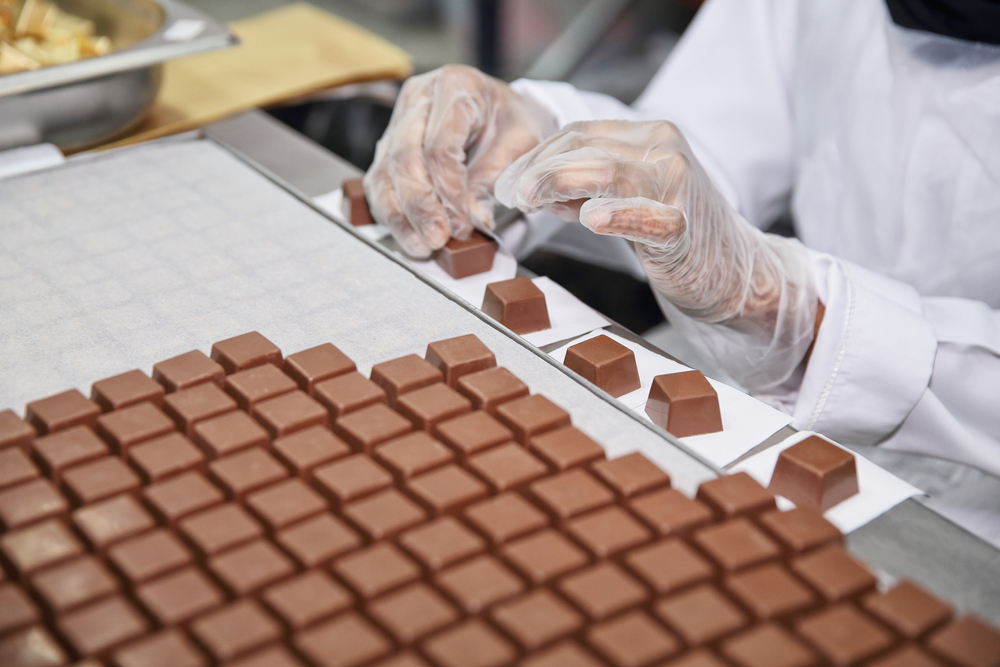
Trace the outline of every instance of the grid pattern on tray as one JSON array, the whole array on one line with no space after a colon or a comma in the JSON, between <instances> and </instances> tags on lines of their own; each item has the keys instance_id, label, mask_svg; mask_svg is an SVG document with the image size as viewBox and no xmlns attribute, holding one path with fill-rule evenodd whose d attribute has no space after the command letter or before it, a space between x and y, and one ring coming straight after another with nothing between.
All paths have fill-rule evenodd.
<instances>
[{"instance_id":1,"label":"grid pattern on tray","mask_svg":"<svg viewBox=\"0 0 1000 667\"><path fill-rule=\"evenodd\" d=\"M92 401L72 391L29 404L25 422L11 412L0 413L0 549L4 567L0 593L0 664L59 664L89 656L116 665L435 665L442 667L507 665L772 665L779 654L784 664L977 665L1000 661L1000 633L971 617L953 620L951 608L910 582L879 592L872 574L843 550L838 531L809 510L777 511L773 497L744 474L704 483L693 500L671 488L669 477L638 453L609 461L559 407L538 394L484 402L492 371L481 370L446 386L431 364L414 355L380 364L373 378L375 401L332 411L327 403L355 366L328 343L283 359L274 345L255 332L217 343L211 359L200 353L153 367L155 380L135 371L96 383ZM184 370L200 383L185 385Z\"/></svg>"}]
</instances>

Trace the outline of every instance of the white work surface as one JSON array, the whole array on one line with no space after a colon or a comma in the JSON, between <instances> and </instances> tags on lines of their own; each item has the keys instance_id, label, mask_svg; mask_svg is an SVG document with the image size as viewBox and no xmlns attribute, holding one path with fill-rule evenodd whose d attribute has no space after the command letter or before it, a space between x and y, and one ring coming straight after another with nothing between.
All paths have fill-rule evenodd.
<instances>
[{"instance_id":1,"label":"white work surface","mask_svg":"<svg viewBox=\"0 0 1000 667\"><path fill-rule=\"evenodd\" d=\"M214 341L257 329L288 354L328 341L340 347L367 375L372 364L410 353L423 354L429 342L473 332L496 353L499 363L571 413L574 424L603 444L610 458L639 449L671 473L677 487L691 494L700 482L714 476L711 470L520 343L422 281L410 271L301 202L209 140L154 144L67 162L61 167L0 181L0 405L22 414L24 403L74 387L88 395L94 381L137 367L149 374L154 363L197 347L207 353Z\"/></svg>"}]
</instances>

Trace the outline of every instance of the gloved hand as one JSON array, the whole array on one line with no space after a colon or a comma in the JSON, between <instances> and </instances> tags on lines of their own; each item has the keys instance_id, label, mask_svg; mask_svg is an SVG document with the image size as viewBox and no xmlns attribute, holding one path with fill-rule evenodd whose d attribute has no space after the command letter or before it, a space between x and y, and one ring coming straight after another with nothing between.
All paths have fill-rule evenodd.
<instances>
[{"instance_id":1,"label":"gloved hand","mask_svg":"<svg viewBox=\"0 0 1000 667\"><path fill-rule=\"evenodd\" d=\"M568 220L577 220L595 233L619 236L635 242L636 252L653 288L669 302L664 308L671 323L683 330L707 361L714 362L751 390L765 389L784 382L800 364L814 336L817 300L809 254L797 241L763 233L745 221L718 192L676 126L668 122L596 121L570 124L517 160L497 179L496 191L499 202L528 211L546 209Z\"/></svg>"},{"instance_id":2,"label":"gloved hand","mask_svg":"<svg viewBox=\"0 0 1000 667\"><path fill-rule=\"evenodd\" d=\"M420 258L443 246L452 237L467 239L475 226L493 229L493 187L498 174L541 140L546 132L556 129L554 120L540 108L526 101L506 84L471 67L451 65L411 78L404 85L385 133L377 145L374 161L363 180L367 200L375 220L389 228L404 251Z\"/></svg>"}]
</instances>

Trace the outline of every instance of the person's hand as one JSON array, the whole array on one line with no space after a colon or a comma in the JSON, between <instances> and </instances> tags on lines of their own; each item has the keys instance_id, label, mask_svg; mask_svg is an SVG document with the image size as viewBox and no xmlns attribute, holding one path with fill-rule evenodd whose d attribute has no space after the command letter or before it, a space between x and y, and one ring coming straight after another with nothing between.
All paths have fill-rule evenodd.
<instances>
[{"instance_id":1,"label":"person's hand","mask_svg":"<svg viewBox=\"0 0 1000 667\"><path fill-rule=\"evenodd\" d=\"M498 179L496 190L499 202L528 211L546 209L568 220L577 220L596 233L621 237L635 242L637 255L654 289L670 303L665 309L672 323L683 328L708 361L713 361L750 389L763 389L784 382L802 361L814 335L817 302L808 252L796 241L765 234L746 222L716 189L676 126L668 122L597 121L570 124L512 164Z\"/></svg>"},{"instance_id":2,"label":"person's hand","mask_svg":"<svg viewBox=\"0 0 1000 667\"><path fill-rule=\"evenodd\" d=\"M470 67L451 65L409 79L403 86L388 127L376 148L375 158L363 181L369 206L376 221L388 227L404 251L420 258L443 246L451 237L467 239L476 226L493 229L494 186L496 177L518 157L536 145L544 135L546 123L555 124L503 82Z\"/></svg>"}]
</instances>

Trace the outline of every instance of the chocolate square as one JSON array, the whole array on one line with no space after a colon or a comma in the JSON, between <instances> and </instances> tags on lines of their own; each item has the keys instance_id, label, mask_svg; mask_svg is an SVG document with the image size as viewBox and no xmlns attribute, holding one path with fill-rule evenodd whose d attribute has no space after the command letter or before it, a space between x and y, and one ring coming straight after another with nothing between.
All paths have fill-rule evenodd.
<instances>
[{"instance_id":1,"label":"chocolate square","mask_svg":"<svg viewBox=\"0 0 1000 667\"><path fill-rule=\"evenodd\" d=\"M444 376L444 382L450 387L455 388L462 376L495 367L496 363L495 355L473 333L461 336L434 342L428 345L425 355L425 359L440 370Z\"/></svg>"},{"instance_id":2,"label":"chocolate square","mask_svg":"<svg viewBox=\"0 0 1000 667\"><path fill-rule=\"evenodd\" d=\"M280 368L282 364L282 357L280 349L258 332L253 331L220 341L212 345L211 358L222 366L225 370L227 375L266 363L270 363Z\"/></svg>"},{"instance_id":3,"label":"chocolate square","mask_svg":"<svg viewBox=\"0 0 1000 667\"><path fill-rule=\"evenodd\" d=\"M362 542L360 535L341 520L328 513L324 513L295 524L277 533L275 537L276 542L298 561L305 568L314 567L361 546Z\"/></svg>"},{"instance_id":4,"label":"chocolate square","mask_svg":"<svg viewBox=\"0 0 1000 667\"><path fill-rule=\"evenodd\" d=\"M211 359L198 349L176 356L153 365L153 379L163 385L168 393L193 387L206 382L210 382L221 386L225 378L225 372L222 366Z\"/></svg>"},{"instance_id":5,"label":"chocolate square","mask_svg":"<svg viewBox=\"0 0 1000 667\"><path fill-rule=\"evenodd\" d=\"M213 383L202 383L186 389L182 389L167 395L164 400L164 410L174 421L180 431L190 438L193 434L195 425L199 422L236 410L237 406L236 402Z\"/></svg>"},{"instance_id":6,"label":"chocolate square","mask_svg":"<svg viewBox=\"0 0 1000 667\"><path fill-rule=\"evenodd\" d=\"M609 394L617 398L639 389L641 385L636 364L634 351L605 335L599 335L586 341L570 346L566 352L564 365Z\"/></svg>"},{"instance_id":7,"label":"chocolate square","mask_svg":"<svg viewBox=\"0 0 1000 667\"><path fill-rule=\"evenodd\" d=\"M568 532L589 550L596 558L605 558L616 555L627 549L637 546L649 540L652 536L651 532L621 507L613 505L573 519L567 525Z\"/></svg>"},{"instance_id":8,"label":"chocolate square","mask_svg":"<svg viewBox=\"0 0 1000 667\"><path fill-rule=\"evenodd\" d=\"M187 542L205 557L210 557L221 552L260 537L263 533L261 526L240 506L234 503L227 503L214 508L205 510L181 520L178 527Z\"/></svg>"},{"instance_id":9,"label":"chocolate square","mask_svg":"<svg viewBox=\"0 0 1000 667\"><path fill-rule=\"evenodd\" d=\"M163 626L168 627L185 622L197 615L221 605L225 600L223 593L209 578L196 567L190 566L137 587L135 595L144 608Z\"/></svg>"},{"instance_id":10,"label":"chocolate square","mask_svg":"<svg viewBox=\"0 0 1000 667\"><path fill-rule=\"evenodd\" d=\"M655 376L646 404L645 411L654 424L678 437L685 437L722 431L723 427L717 394L715 390L700 371L691 371Z\"/></svg>"},{"instance_id":11,"label":"chocolate square","mask_svg":"<svg viewBox=\"0 0 1000 667\"><path fill-rule=\"evenodd\" d=\"M113 451L118 454L126 452L128 448L145 441L174 432L176 424L151 402L143 402L138 404L118 409L100 416L97 421L98 432L111 446Z\"/></svg>"},{"instance_id":12,"label":"chocolate square","mask_svg":"<svg viewBox=\"0 0 1000 667\"><path fill-rule=\"evenodd\" d=\"M454 279L459 279L489 271L492 267L497 247L496 241L478 231L473 231L469 238L463 240L452 238L440 249L433 253L434 259L443 270Z\"/></svg>"},{"instance_id":13,"label":"chocolate square","mask_svg":"<svg viewBox=\"0 0 1000 667\"><path fill-rule=\"evenodd\" d=\"M91 390L91 399L101 407L103 411L107 412L148 401L157 406L162 405L164 394L164 387L141 371L136 369L93 383Z\"/></svg>"},{"instance_id":14,"label":"chocolate square","mask_svg":"<svg viewBox=\"0 0 1000 667\"><path fill-rule=\"evenodd\" d=\"M101 653L124 643L147 632L150 626L142 615L119 594L58 617L57 625L62 635L79 655L87 656Z\"/></svg>"},{"instance_id":15,"label":"chocolate square","mask_svg":"<svg viewBox=\"0 0 1000 667\"><path fill-rule=\"evenodd\" d=\"M566 426L531 438L528 443L529 450L545 460L553 471L560 471L579 466L583 466L604 458L604 451L601 446L578 429L572 426Z\"/></svg>"},{"instance_id":16,"label":"chocolate square","mask_svg":"<svg viewBox=\"0 0 1000 667\"><path fill-rule=\"evenodd\" d=\"M533 456L522 447L514 442L510 442L475 455L468 459L468 467L486 481L493 490L498 493L521 488L546 474L546 466L538 458Z\"/></svg>"},{"instance_id":17,"label":"chocolate square","mask_svg":"<svg viewBox=\"0 0 1000 667\"><path fill-rule=\"evenodd\" d=\"M698 530L693 537L693 542L726 572L733 572L777 558L780 554L779 547L747 519L741 517Z\"/></svg>"},{"instance_id":18,"label":"chocolate square","mask_svg":"<svg viewBox=\"0 0 1000 667\"><path fill-rule=\"evenodd\" d=\"M814 667L818 664L818 656L803 643L786 630L774 623L763 623L724 641L721 648L721 653L736 664L748 667Z\"/></svg>"},{"instance_id":19,"label":"chocolate square","mask_svg":"<svg viewBox=\"0 0 1000 667\"><path fill-rule=\"evenodd\" d=\"M475 504L465 510L465 519L496 546L548 526L549 521L545 514L516 493L508 492Z\"/></svg>"},{"instance_id":20,"label":"chocolate square","mask_svg":"<svg viewBox=\"0 0 1000 667\"><path fill-rule=\"evenodd\" d=\"M773 510L761 514L758 519L759 525L781 544L788 555L798 555L823 546L843 543L843 536L839 529L828 521L817 511L807 507L801 507L785 512Z\"/></svg>"},{"instance_id":21,"label":"chocolate square","mask_svg":"<svg viewBox=\"0 0 1000 667\"><path fill-rule=\"evenodd\" d=\"M120 493L138 490L142 481L120 458L109 456L86 463L78 465L64 472L62 484L67 494L76 505L85 505Z\"/></svg>"},{"instance_id":22,"label":"chocolate square","mask_svg":"<svg viewBox=\"0 0 1000 667\"><path fill-rule=\"evenodd\" d=\"M551 328L551 326L544 293L528 277L518 277L511 279L487 284L483 303L481 308L482 312L517 334L524 334Z\"/></svg>"},{"instance_id":23,"label":"chocolate square","mask_svg":"<svg viewBox=\"0 0 1000 667\"><path fill-rule=\"evenodd\" d=\"M436 437L454 450L458 455L460 461L465 461L472 455L494 446L510 441L513 437L512 431L498 421L488 413L482 410L475 411L440 423L436 426L434 433Z\"/></svg>"},{"instance_id":24,"label":"chocolate square","mask_svg":"<svg viewBox=\"0 0 1000 667\"><path fill-rule=\"evenodd\" d=\"M541 395L532 395L506 402L499 406L496 413L497 418L514 432L516 440L522 444L526 444L532 438L541 434L570 424L570 414Z\"/></svg>"},{"instance_id":25,"label":"chocolate square","mask_svg":"<svg viewBox=\"0 0 1000 667\"><path fill-rule=\"evenodd\" d=\"M434 582L469 614L476 614L499 602L512 597L524 590L525 586L522 580L492 556L484 555L446 569L436 575Z\"/></svg>"},{"instance_id":26,"label":"chocolate square","mask_svg":"<svg viewBox=\"0 0 1000 667\"><path fill-rule=\"evenodd\" d=\"M393 479L390 473L363 454L357 454L317 468L314 472L314 478L317 488L336 504L340 505L391 486Z\"/></svg>"},{"instance_id":27,"label":"chocolate square","mask_svg":"<svg viewBox=\"0 0 1000 667\"><path fill-rule=\"evenodd\" d=\"M499 667L510 663L517 655L515 648L487 624L476 618L470 618L431 638L424 643L424 651L439 667Z\"/></svg>"},{"instance_id":28,"label":"chocolate square","mask_svg":"<svg viewBox=\"0 0 1000 667\"><path fill-rule=\"evenodd\" d=\"M377 446L374 452L376 458L394 473L397 480L401 481L452 462L454 458L453 452L423 431L418 431L394 439Z\"/></svg>"},{"instance_id":29,"label":"chocolate square","mask_svg":"<svg viewBox=\"0 0 1000 667\"><path fill-rule=\"evenodd\" d=\"M403 435L412 431L413 427L411 422L382 403L377 403L370 406L357 410L339 418L334 424L334 430L357 451L368 453L378 444Z\"/></svg>"},{"instance_id":30,"label":"chocolate square","mask_svg":"<svg viewBox=\"0 0 1000 667\"><path fill-rule=\"evenodd\" d=\"M824 511L859 492L857 473L854 455L818 436L812 436L784 450L780 454L768 488L771 492L785 497L800 506L805 506Z\"/></svg>"},{"instance_id":31,"label":"chocolate square","mask_svg":"<svg viewBox=\"0 0 1000 667\"><path fill-rule=\"evenodd\" d=\"M178 520L192 513L221 503L225 497L222 492L199 473L192 471L174 476L152 484L142 490L142 495L146 503L165 524L172 525Z\"/></svg>"},{"instance_id":32,"label":"chocolate square","mask_svg":"<svg viewBox=\"0 0 1000 667\"><path fill-rule=\"evenodd\" d=\"M201 470L206 456L184 435L175 432L129 448L126 454L128 461L139 474L146 485L181 472L192 470Z\"/></svg>"},{"instance_id":33,"label":"chocolate square","mask_svg":"<svg viewBox=\"0 0 1000 667\"><path fill-rule=\"evenodd\" d=\"M43 665L47 662L53 665L64 664L68 659L64 651L52 636L42 626L33 626L23 631L15 633L0 639L0 663L9 664L17 660L25 662L35 661ZM92 665L85 665L81 662L81 667L95 667Z\"/></svg>"},{"instance_id":34,"label":"chocolate square","mask_svg":"<svg viewBox=\"0 0 1000 667\"><path fill-rule=\"evenodd\" d=\"M22 450L16 447L12 447L5 450L0 450L0 490L39 477L39 470Z\"/></svg>"},{"instance_id":35,"label":"chocolate square","mask_svg":"<svg viewBox=\"0 0 1000 667\"><path fill-rule=\"evenodd\" d=\"M328 505L320 495L301 480L294 478L254 492L247 495L246 506L273 532L280 530L296 522L328 509Z\"/></svg>"},{"instance_id":36,"label":"chocolate square","mask_svg":"<svg viewBox=\"0 0 1000 667\"><path fill-rule=\"evenodd\" d=\"M18 447L27 452L36 435L34 427L22 420L12 410L2 410L0 414L0 450L12 447Z\"/></svg>"},{"instance_id":37,"label":"chocolate square","mask_svg":"<svg viewBox=\"0 0 1000 667\"><path fill-rule=\"evenodd\" d=\"M313 570L280 583L274 584L264 591L261 597L264 602L285 624L290 630L295 631L346 609L352 605L354 599L349 592L324 572Z\"/></svg>"},{"instance_id":38,"label":"chocolate square","mask_svg":"<svg viewBox=\"0 0 1000 667\"><path fill-rule=\"evenodd\" d=\"M247 654L252 650L280 638L282 633L281 626L252 599L241 599L198 618L192 622L190 628L193 635L215 660L222 662Z\"/></svg>"},{"instance_id":39,"label":"chocolate square","mask_svg":"<svg viewBox=\"0 0 1000 667\"><path fill-rule=\"evenodd\" d=\"M391 488L348 504L343 510L343 515L364 533L373 541L389 537L426 520L427 514L420 506L395 489Z\"/></svg>"},{"instance_id":40,"label":"chocolate square","mask_svg":"<svg viewBox=\"0 0 1000 667\"><path fill-rule=\"evenodd\" d=\"M108 562L125 580L134 585L191 563L193 559L191 552L169 531L160 529L146 533L110 547L108 551Z\"/></svg>"},{"instance_id":41,"label":"chocolate square","mask_svg":"<svg viewBox=\"0 0 1000 667\"><path fill-rule=\"evenodd\" d=\"M335 667L339 665L361 665L388 654L392 647L390 640L381 632L355 612L347 612L315 627L296 634L292 640L299 652L308 659L310 663L319 667Z\"/></svg>"},{"instance_id":42,"label":"chocolate square","mask_svg":"<svg viewBox=\"0 0 1000 667\"><path fill-rule=\"evenodd\" d=\"M849 604L842 603L815 613L794 623L796 632L812 644L827 661L836 665L858 664L883 652L894 644L894 636L878 622L862 613Z\"/></svg>"},{"instance_id":43,"label":"chocolate square","mask_svg":"<svg viewBox=\"0 0 1000 667\"><path fill-rule=\"evenodd\" d=\"M36 439L33 448L34 457L40 464L45 474L58 484L61 480L61 475L64 470L76 465L100 458L108 454L108 446L87 426L78 426Z\"/></svg>"},{"instance_id":44,"label":"chocolate square","mask_svg":"<svg viewBox=\"0 0 1000 667\"><path fill-rule=\"evenodd\" d=\"M307 479L311 479L313 469L319 466L347 456L351 453L350 447L327 428L320 426L313 426L283 437L275 439L272 443L271 450L278 458L296 474Z\"/></svg>"},{"instance_id":45,"label":"chocolate square","mask_svg":"<svg viewBox=\"0 0 1000 667\"><path fill-rule=\"evenodd\" d=\"M418 527L409 530L400 537L399 544L418 560L428 571L436 571L482 552L486 546L484 540L450 516L440 518Z\"/></svg>"},{"instance_id":46,"label":"chocolate square","mask_svg":"<svg viewBox=\"0 0 1000 667\"><path fill-rule=\"evenodd\" d=\"M33 576L30 583L52 614L59 614L117 591L119 587L118 582L96 556L86 555L62 565L47 569Z\"/></svg>"},{"instance_id":47,"label":"chocolate square","mask_svg":"<svg viewBox=\"0 0 1000 667\"><path fill-rule=\"evenodd\" d=\"M2 636L29 626L38 620L40 616L38 609L21 587L11 583L0 584L0 636Z\"/></svg>"},{"instance_id":48,"label":"chocolate square","mask_svg":"<svg viewBox=\"0 0 1000 667\"><path fill-rule=\"evenodd\" d=\"M595 475L603 482L612 488L620 499L627 499L670 485L670 477L640 452L635 452L610 460L599 460L592 464L591 468Z\"/></svg>"},{"instance_id":49,"label":"chocolate square","mask_svg":"<svg viewBox=\"0 0 1000 667\"><path fill-rule=\"evenodd\" d=\"M98 417L101 413L101 409L99 405L87 399L75 388L44 399L28 403L26 407L26 419L35 429L39 435L44 435L79 425L85 425L94 428Z\"/></svg>"},{"instance_id":50,"label":"chocolate square","mask_svg":"<svg viewBox=\"0 0 1000 667\"><path fill-rule=\"evenodd\" d=\"M335 346L329 343L325 343L318 346L290 355L284 359L283 370L297 382L300 389L311 394L316 384L323 381L356 370L356 364Z\"/></svg>"},{"instance_id":51,"label":"chocolate square","mask_svg":"<svg viewBox=\"0 0 1000 667\"><path fill-rule=\"evenodd\" d=\"M205 667L208 663L203 655L182 632L176 629L168 629L131 643L114 653L114 664L118 667L145 667L168 664L172 667Z\"/></svg>"},{"instance_id":52,"label":"chocolate square","mask_svg":"<svg viewBox=\"0 0 1000 667\"><path fill-rule=\"evenodd\" d=\"M857 600L875 589L877 581L874 575L862 564L854 559L841 546L830 546L799 557L790 562L791 569L808 584L819 593L826 602L831 603L846 600Z\"/></svg>"},{"instance_id":53,"label":"chocolate square","mask_svg":"<svg viewBox=\"0 0 1000 667\"><path fill-rule=\"evenodd\" d=\"M257 402L285 394L298 388L296 381L271 364L265 364L234 373L226 377L225 384L225 391L235 399L242 410L250 410Z\"/></svg>"},{"instance_id":54,"label":"chocolate square","mask_svg":"<svg viewBox=\"0 0 1000 667\"><path fill-rule=\"evenodd\" d=\"M351 371L334 378L317 383L314 388L312 395L328 409L331 418L335 420L351 412L376 403L387 403L388 399L385 391L382 387L355 371Z\"/></svg>"},{"instance_id":55,"label":"chocolate square","mask_svg":"<svg viewBox=\"0 0 1000 667\"><path fill-rule=\"evenodd\" d=\"M681 647L680 642L670 633L643 611L634 611L588 628L585 634L588 643L613 664L628 665L645 665L674 655Z\"/></svg>"},{"instance_id":56,"label":"chocolate square","mask_svg":"<svg viewBox=\"0 0 1000 667\"><path fill-rule=\"evenodd\" d=\"M399 549L387 542L380 542L368 548L351 553L336 560L332 567L333 572L364 600L369 600L388 591L402 586L420 578L420 568L416 563L399 551Z\"/></svg>"},{"instance_id":57,"label":"chocolate square","mask_svg":"<svg viewBox=\"0 0 1000 667\"><path fill-rule=\"evenodd\" d=\"M65 515L69 508L68 503L50 481L40 478L23 483L0 492L0 525L5 531L19 528L49 518Z\"/></svg>"},{"instance_id":58,"label":"chocolate square","mask_svg":"<svg viewBox=\"0 0 1000 667\"><path fill-rule=\"evenodd\" d=\"M474 408L483 410L495 416L498 407L505 402L529 395L529 387L506 369L501 367L497 367L463 376L457 381L457 389L473 402Z\"/></svg>"},{"instance_id":59,"label":"chocolate square","mask_svg":"<svg viewBox=\"0 0 1000 667\"><path fill-rule=\"evenodd\" d=\"M533 650L579 630L584 624L584 617L572 607L560 599L546 588L538 588L518 598L497 605L490 614L494 622L509 634L526 650Z\"/></svg>"},{"instance_id":60,"label":"chocolate square","mask_svg":"<svg viewBox=\"0 0 1000 667\"><path fill-rule=\"evenodd\" d=\"M613 493L586 471L579 469L574 469L533 483L530 487L531 494L538 499L542 507L558 521L563 521L612 503L615 499Z\"/></svg>"},{"instance_id":61,"label":"chocolate square","mask_svg":"<svg viewBox=\"0 0 1000 667\"><path fill-rule=\"evenodd\" d=\"M699 487L696 498L711 507L719 518L730 518L738 516L755 517L765 511L773 510L776 506L773 494L763 487L744 471L739 473L727 475L702 483Z\"/></svg>"},{"instance_id":62,"label":"chocolate square","mask_svg":"<svg viewBox=\"0 0 1000 667\"><path fill-rule=\"evenodd\" d=\"M471 411L471 402L460 394L443 383L436 383L429 386L411 391L398 399L396 408L398 412L413 422L415 428L431 432L438 423L448 420Z\"/></svg>"},{"instance_id":63,"label":"chocolate square","mask_svg":"<svg viewBox=\"0 0 1000 667\"><path fill-rule=\"evenodd\" d=\"M545 529L506 544L501 551L504 559L534 584L541 584L585 566L589 561L586 553L574 545L560 533L552 529Z\"/></svg>"},{"instance_id":64,"label":"chocolate square","mask_svg":"<svg viewBox=\"0 0 1000 667\"><path fill-rule=\"evenodd\" d=\"M665 595L688 586L708 581L714 577L715 569L711 563L680 539L671 538L651 545L635 549L627 554L624 559L625 564L659 595Z\"/></svg>"},{"instance_id":65,"label":"chocolate square","mask_svg":"<svg viewBox=\"0 0 1000 667\"><path fill-rule=\"evenodd\" d=\"M603 667L604 663L597 660L593 653L582 648L575 642L571 640L565 640L541 651L533 652L531 656L521 663L521 667ZM671 663L668 667L674 667Z\"/></svg>"},{"instance_id":66,"label":"chocolate square","mask_svg":"<svg viewBox=\"0 0 1000 667\"><path fill-rule=\"evenodd\" d=\"M362 226L374 224L365 195L362 178L344 180L342 184L343 200L343 214L352 226Z\"/></svg>"},{"instance_id":67,"label":"chocolate square","mask_svg":"<svg viewBox=\"0 0 1000 667\"><path fill-rule=\"evenodd\" d=\"M724 581L725 588L747 609L759 620L776 620L787 621L793 615L802 613L817 605L819 598L786 569L777 563L769 563L727 576Z\"/></svg>"},{"instance_id":68,"label":"chocolate square","mask_svg":"<svg viewBox=\"0 0 1000 667\"><path fill-rule=\"evenodd\" d=\"M436 516L457 511L464 506L487 496L489 491L484 484L467 472L454 464L449 464L432 471L421 474L407 481L406 486L409 492L422 503L432 516Z\"/></svg>"},{"instance_id":69,"label":"chocolate square","mask_svg":"<svg viewBox=\"0 0 1000 667\"><path fill-rule=\"evenodd\" d=\"M73 523L95 551L102 553L109 545L150 529L156 525L152 516L130 495L120 495L79 509L73 512Z\"/></svg>"},{"instance_id":70,"label":"chocolate square","mask_svg":"<svg viewBox=\"0 0 1000 667\"><path fill-rule=\"evenodd\" d=\"M376 364L372 367L371 380L382 387L385 391L388 397L390 405L395 406L397 400L404 393L443 381L443 374L434 365L414 354L410 354L405 356Z\"/></svg>"},{"instance_id":71,"label":"chocolate square","mask_svg":"<svg viewBox=\"0 0 1000 667\"><path fill-rule=\"evenodd\" d=\"M398 591L389 594L367 605L367 613L383 627L387 629L401 645L411 644L421 638L454 622L458 617L458 611L438 593L424 582L416 582Z\"/></svg>"},{"instance_id":72,"label":"chocolate square","mask_svg":"<svg viewBox=\"0 0 1000 667\"><path fill-rule=\"evenodd\" d=\"M688 646L702 646L710 644L747 626L750 620L745 613L715 587L710 585L701 585L655 602L654 612L662 621L679 634Z\"/></svg>"},{"instance_id":73,"label":"chocolate square","mask_svg":"<svg viewBox=\"0 0 1000 667\"><path fill-rule=\"evenodd\" d=\"M566 576L557 585L559 591L586 613L589 618L596 621L602 620L627 609L644 603L649 597L647 590L641 583L613 563L603 561L595 565L577 573Z\"/></svg>"},{"instance_id":74,"label":"chocolate square","mask_svg":"<svg viewBox=\"0 0 1000 667\"><path fill-rule=\"evenodd\" d=\"M295 564L266 539L259 539L245 545L234 548L212 557L208 562L208 570L236 597L245 596L288 576L295 571Z\"/></svg>"},{"instance_id":75,"label":"chocolate square","mask_svg":"<svg viewBox=\"0 0 1000 667\"><path fill-rule=\"evenodd\" d=\"M260 447L253 447L213 461L208 467L209 475L216 484L225 491L230 499L241 501L247 493L281 480L288 476L287 469Z\"/></svg>"},{"instance_id":76,"label":"chocolate square","mask_svg":"<svg viewBox=\"0 0 1000 667\"><path fill-rule=\"evenodd\" d=\"M995 664L1000 660L1000 632L974 616L965 616L952 622L929 637L927 645L933 653L956 665L963 667L976 667Z\"/></svg>"},{"instance_id":77,"label":"chocolate square","mask_svg":"<svg viewBox=\"0 0 1000 667\"><path fill-rule=\"evenodd\" d=\"M298 389L288 393L256 403L252 409L253 416L265 426L272 436L276 438L290 434L295 431L317 425L328 426L328 415L325 407L307 394Z\"/></svg>"},{"instance_id":78,"label":"chocolate square","mask_svg":"<svg viewBox=\"0 0 1000 667\"><path fill-rule=\"evenodd\" d=\"M50 519L41 523L8 532L0 536L0 553L10 568L20 577L24 577L44 568L69 559L84 552L84 547L73 535L60 519Z\"/></svg>"},{"instance_id":79,"label":"chocolate square","mask_svg":"<svg viewBox=\"0 0 1000 667\"><path fill-rule=\"evenodd\" d=\"M903 636L914 641L925 635L951 618L953 611L952 607L910 581L902 581L889 591L872 593L864 598L862 604L864 609Z\"/></svg>"}]
</instances>

